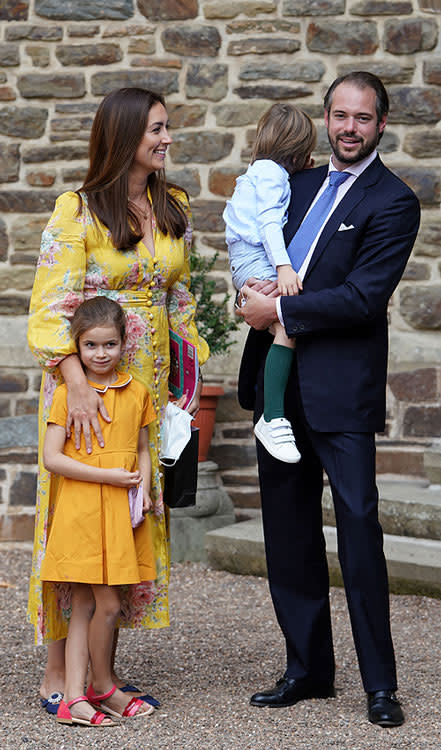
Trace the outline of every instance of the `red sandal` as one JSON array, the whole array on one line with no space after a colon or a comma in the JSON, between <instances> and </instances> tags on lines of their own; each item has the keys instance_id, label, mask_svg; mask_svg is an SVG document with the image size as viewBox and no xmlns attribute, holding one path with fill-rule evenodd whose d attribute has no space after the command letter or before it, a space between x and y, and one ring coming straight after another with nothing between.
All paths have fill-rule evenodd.
<instances>
[{"instance_id":1,"label":"red sandal","mask_svg":"<svg viewBox=\"0 0 441 750\"><path fill-rule=\"evenodd\" d=\"M95 708L102 708L109 714L121 718L135 718L139 716L146 716L151 714L155 711L152 706L139 699L132 697L126 706L122 714L110 708L102 702L113 695L117 688L115 683L107 693L99 695L95 693L92 684L87 689L87 699ZM141 708L146 710L139 711Z\"/></svg>"},{"instance_id":2,"label":"red sandal","mask_svg":"<svg viewBox=\"0 0 441 750\"><path fill-rule=\"evenodd\" d=\"M60 723L65 724L79 724L87 726L109 727L117 725L107 714L97 710L90 720L72 716L70 709L72 706L80 702L89 702L88 697L84 695L76 698L66 703L62 698L58 708L56 720ZM103 725L104 719L108 719L111 721Z\"/></svg>"}]
</instances>

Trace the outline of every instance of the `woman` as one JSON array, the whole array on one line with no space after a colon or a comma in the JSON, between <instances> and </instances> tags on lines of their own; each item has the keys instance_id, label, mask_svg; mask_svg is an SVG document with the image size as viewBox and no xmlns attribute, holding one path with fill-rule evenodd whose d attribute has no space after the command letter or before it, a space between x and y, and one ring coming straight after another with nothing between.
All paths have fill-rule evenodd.
<instances>
[{"instance_id":1,"label":"woman","mask_svg":"<svg viewBox=\"0 0 441 750\"><path fill-rule=\"evenodd\" d=\"M157 459L160 422L168 399L169 327L197 345L200 365L209 357L208 345L198 335L194 321L195 301L189 290L189 254L191 238L188 201L185 193L165 181L164 164L167 149L171 142L164 100L161 96L140 88L126 88L110 93L98 108L92 127L89 150L90 164L84 184L79 191L61 194L44 232L31 301L28 337L30 347L44 369L40 398L39 421L40 464L33 560L28 609L29 620L34 624L36 643L49 642L48 659L40 693L48 711L55 712L58 695L47 703L53 693L63 693L64 671L64 646L69 614L69 587L40 582L39 573L52 518L56 481L44 469L40 459L47 419L55 386L64 378L68 389L67 433L73 430L78 448L82 432L88 449L91 444L91 429L102 444L98 413L105 419L109 419L99 395L88 385L70 333L70 319L81 301L97 295L105 295L119 302L126 312L128 327L123 366L149 389L158 416L149 429L149 444L152 461L152 495L155 510L148 518L154 543L157 579L149 585L130 586L123 594L120 626L154 628L168 625L169 540L167 515L162 502L161 476ZM194 413L198 409L200 386L188 411ZM119 687L125 684L116 678Z\"/></svg>"}]
</instances>

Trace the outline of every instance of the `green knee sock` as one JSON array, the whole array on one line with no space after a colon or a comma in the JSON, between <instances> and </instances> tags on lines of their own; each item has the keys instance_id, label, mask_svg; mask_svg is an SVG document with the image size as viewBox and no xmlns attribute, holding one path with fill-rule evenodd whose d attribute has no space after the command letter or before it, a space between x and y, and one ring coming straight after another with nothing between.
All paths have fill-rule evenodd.
<instances>
[{"instance_id":1,"label":"green knee sock","mask_svg":"<svg viewBox=\"0 0 441 750\"><path fill-rule=\"evenodd\" d=\"M266 359L264 375L264 417L266 421L276 418L284 417L284 401L285 391L292 363L293 355L293 351L291 348L276 344L272 344L270 348Z\"/></svg>"}]
</instances>

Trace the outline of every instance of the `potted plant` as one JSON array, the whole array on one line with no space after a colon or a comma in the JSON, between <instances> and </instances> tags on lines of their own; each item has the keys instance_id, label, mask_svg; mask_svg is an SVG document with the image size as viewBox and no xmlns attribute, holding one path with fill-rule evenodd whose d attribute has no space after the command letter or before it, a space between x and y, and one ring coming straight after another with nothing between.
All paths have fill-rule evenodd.
<instances>
[{"instance_id":1,"label":"potted plant","mask_svg":"<svg viewBox=\"0 0 441 750\"><path fill-rule=\"evenodd\" d=\"M227 292L219 299L216 295L216 281L209 277L209 272L214 268L218 255L217 251L211 258L201 256L193 246L190 256L191 281L190 288L195 297L197 304L197 311L196 322L199 332L209 345L211 356L227 352L234 342L231 334L238 328L237 324L232 318L228 309L229 296ZM217 401L218 397L224 393L222 386L204 385L202 389L200 408L194 424L200 429L199 442L199 461L205 461L206 459L214 429Z\"/></svg>"}]
</instances>

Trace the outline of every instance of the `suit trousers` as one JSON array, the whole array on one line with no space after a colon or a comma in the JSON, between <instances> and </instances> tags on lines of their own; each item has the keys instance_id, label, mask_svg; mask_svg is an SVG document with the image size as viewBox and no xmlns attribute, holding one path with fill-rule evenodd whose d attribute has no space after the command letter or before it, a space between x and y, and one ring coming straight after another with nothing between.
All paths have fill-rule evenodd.
<instances>
[{"instance_id":1,"label":"suit trousers","mask_svg":"<svg viewBox=\"0 0 441 750\"><path fill-rule=\"evenodd\" d=\"M396 689L395 659L390 627L388 579L383 549L383 534L378 519L378 493L375 482L375 436L371 432L326 433L314 431L307 423L301 403L295 363L285 395L286 416L292 422L297 444L302 456L298 464L283 463L271 457L257 440L257 447L265 542L270 590L279 624L286 640L287 658L286 676L317 684L334 682L334 658L329 599L329 579L323 530L321 502L323 487L323 468L329 479L335 509L339 557L345 588L353 635L364 688L368 692L383 689ZM255 419L259 417L263 409L263 371L258 380Z\"/></svg>"}]
</instances>

